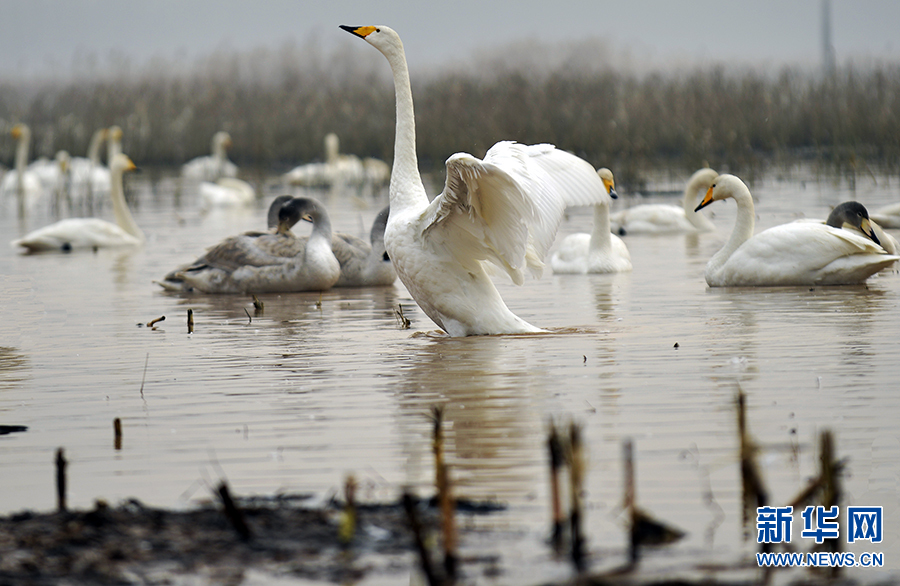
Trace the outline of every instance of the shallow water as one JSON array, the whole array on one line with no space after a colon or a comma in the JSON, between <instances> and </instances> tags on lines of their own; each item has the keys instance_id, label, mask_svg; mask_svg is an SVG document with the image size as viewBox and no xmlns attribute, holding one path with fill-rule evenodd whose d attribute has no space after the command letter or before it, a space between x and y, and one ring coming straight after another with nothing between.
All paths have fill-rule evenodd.
<instances>
[{"instance_id":1,"label":"shallow water","mask_svg":"<svg viewBox=\"0 0 900 586\"><path fill-rule=\"evenodd\" d=\"M26 256L0 245L0 424L28 425L28 432L0 436L0 512L55 507L52 461L58 446L67 449L71 507L89 507L97 497L113 502L132 496L157 506L179 507L210 495L207 486L224 473L237 494L311 493L324 499L338 491L348 473L359 481L363 500L395 500L404 485L432 493L431 408L445 405L448 457L458 496L508 503L506 512L465 522L480 529L462 543L463 553L500 553L499 576L478 581L512 585L571 575L566 560L554 561L545 543L549 522L545 437L549 419L583 425L588 460L586 533L594 569L624 563L627 542L622 522L622 441L630 437L635 444L638 503L688 534L678 545L646 554L646 566L685 568L702 561L732 563L756 548L742 537L735 404L738 387L746 393L749 430L763 447L759 461L774 503L786 503L817 471L818 432L835 431L838 456L849 459L844 504L885 506L884 543L849 546L849 551L882 551L893 576L900 575L900 392L900 274L887 270L860 287L708 289L703 279L704 264L726 239L735 216L733 201L712 204L718 233L688 236L626 237L635 271L620 275L560 276L549 275L520 287L497 281L510 308L527 321L550 330L548 334L451 339L439 336L399 282L394 287L260 296L266 307L259 315L245 296L180 296L164 292L151 282L229 234L264 227L266 206L279 191L269 187L256 209L200 214L193 188L159 172L127 179L136 219L149 237L143 249ZM750 186L757 199L757 230L805 216L824 218L831 205L854 197L872 209L900 199L898 180L860 178L853 192L845 182L792 170ZM321 193L336 228L363 237L385 198ZM23 224L8 213L0 217L0 231L8 240L51 219L38 216ZM559 234L590 230L591 212L573 209ZM848 574L864 582L884 578L890 570L858 569ZM123 419L124 446L113 450L112 420ZM413 325L405 331L393 313L398 303ZM186 311L193 309L194 334L187 334ZM658 195L644 200L676 202L677 196ZM152 328L141 325L162 315L167 318ZM637 202L625 193L616 207Z\"/></svg>"}]
</instances>

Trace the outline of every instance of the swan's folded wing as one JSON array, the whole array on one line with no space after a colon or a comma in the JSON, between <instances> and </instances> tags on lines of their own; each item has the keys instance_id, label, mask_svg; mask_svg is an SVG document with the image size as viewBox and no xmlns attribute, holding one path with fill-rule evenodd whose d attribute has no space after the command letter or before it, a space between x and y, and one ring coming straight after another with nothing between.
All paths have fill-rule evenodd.
<instances>
[{"instance_id":1,"label":"swan's folded wing","mask_svg":"<svg viewBox=\"0 0 900 586\"><path fill-rule=\"evenodd\" d=\"M195 270L211 267L228 271L232 271L244 266L257 267L267 266L284 263L301 254L305 248L306 239L267 233L248 233L228 238L207 250L208 251L185 270Z\"/></svg>"},{"instance_id":2,"label":"swan's folded wing","mask_svg":"<svg viewBox=\"0 0 900 586\"><path fill-rule=\"evenodd\" d=\"M478 260L489 260L504 269L516 284L522 284L526 267L535 276L540 276L543 268L543 259L552 243L567 205L584 205L608 201L609 197L605 187L589 163L549 145L526 146L511 142L500 142L490 149L483 161L464 153L455 154L447 160L447 177L444 190L431 204L426 214L425 233L435 240L434 230L445 230L443 238L451 238L454 231L458 236L453 243L454 252L462 263Z\"/></svg>"}]
</instances>

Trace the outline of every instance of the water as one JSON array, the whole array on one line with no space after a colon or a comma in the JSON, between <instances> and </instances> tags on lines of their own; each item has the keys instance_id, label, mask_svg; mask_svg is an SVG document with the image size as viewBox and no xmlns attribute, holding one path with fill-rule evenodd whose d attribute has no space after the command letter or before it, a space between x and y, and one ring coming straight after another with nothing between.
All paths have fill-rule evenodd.
<instances>
[{"instance_id":1,"label":"water","mask_svg":"<svg viewBox=\"0 0 900 586\"><path fill-rule=\"evenodd\" d=\"M200 215L195 191L165 173L128 178L135 217L149 237L142 250L25 256L0 246L0 424L28 425L29 431L0 437L0 511L54 508L53 456L61 445L69 458L70 506L89 507L97 497L113 502L132 496L157 506L182 507L209 496L208 486L225 474L237 494L311 493L322 499L336 493L349 473L358 478L362 500L395 500L404 485L428 496L432 486L431 408L445 406L448 459L459 496L507 503L506 512L470 520L462 553L500 554L498 584L526 583L571 575L567 562L554 560L545 544L549 523L545 438L549 419L583 425L588 459L586 533L595 569L623 563L627 544L623 529L621 444L630 437L636 449L638 503L689 535L676 545L647 555L646 568L689 568L700 562L732 563L756 548L742 540L735 404L738 387L747 394L749 430L761 445L760 464L774 503L786 503L817 471L817 435L827 428L836 433L838 455L849 460L844 504L885 506L885 542L850 546L850 551L882 551L895 577L900 566L900 437L898 380L900 376L900 274L887 270L860 287L708 289L702 277L705 263L727 238L735 215L733 201L711 205L719 232L696 236L626 237L635 271L619 275L552 276L517 287L500 281L501 293L513 311L550 334L450 339L439 336L399 282L394 287L260 296L266 309L259 316L246 296L177 296L151 283L227 235L264 227L266 205L280 191L268 189L258 208ZM854 197L873 209L900 199L897 180L860 178L854 192L843 182L794 170L751 185L757 201L757 231L801 216L825 218L830 206ZM386 199L322 193L337 229L363 236ZM0 218L0 231L8 240L50 220L39 216L23 225L8 213ZM590 230L591 212L574 209L559 234ZM858 569L848 574L864 582L883 578L889 570ZM123 420L124 448L113 450L112 420ZM394 313L399 304L413 325L402 330ZM187 334L186 311L193 309L194 334ZM657 195L644 200L676 202L673 196ZM165 315L154 329L141 325ZM617 206L635 202L625 194Z\"/></svg>"}]
</instances>

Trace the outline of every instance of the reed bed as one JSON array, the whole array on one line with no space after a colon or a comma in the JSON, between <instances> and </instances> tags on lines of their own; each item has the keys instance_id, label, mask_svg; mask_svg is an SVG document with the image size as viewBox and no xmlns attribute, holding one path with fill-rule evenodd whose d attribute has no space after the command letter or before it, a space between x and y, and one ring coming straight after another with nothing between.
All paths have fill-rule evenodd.
<instances>
[{"instance_id":1,"label":"reed bed","mask_svg":"<svg viewBox=\"0 0 900 586\"><path fill-rule=\"evenodd\" d=\"M412 76L417 110L419 162L426 171L438 168L449 155L463 149L479 156L497 140L508 139L529 143L549 142L576 153L595 164L613 167L621 183L639 182L644 172L661 164L694 169L703 163L749 175L770 160L804 159L851 171L863 164L891 172L900 167L900 64L843 65L830 77L797 68L766 71L720 65L643 74L632 70L562 64L540 70L506 62L486 64L481 70L448 70ZM83 155L93 129L116 124L124 127L124 150L143 165L174 165L209 151L210 136L222 128L232 134L231 158L240 165L278 171L300 162L322 159L324 134L338 133L342 151L391 160L395 101L389 73L377 54L338 49L326 53L309 45L235 53L218 53L188 65L157 60L136 68L125 62L101 75L71 75L67 79L0 83L0 120L29 123L34 135L33 156L52 156L59 149ZM0 163L11 164L14 146L10 139L0 141Z\"/></svg>"}]
</instances>

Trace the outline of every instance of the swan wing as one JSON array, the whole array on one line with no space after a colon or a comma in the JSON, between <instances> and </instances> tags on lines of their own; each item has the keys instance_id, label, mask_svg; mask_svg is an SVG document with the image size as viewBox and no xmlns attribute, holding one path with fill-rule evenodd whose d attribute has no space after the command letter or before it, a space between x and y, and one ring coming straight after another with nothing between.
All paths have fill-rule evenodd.
<instances>
[{"instance_id":1,"label":"swan wing","mask_svg":"<svg viewBox=\"0 0 900 586\"><path fill-rule=\"evenodd\" d=\"M488 260L505 270L516 284L522 284L526 267L534 276L540 276L543 269L543 259L552 243L566 206L585 205L609 201L608 192L591 165L582 159L546 144L529 146L511 142L500 142L493 146L482 160L465 153L454 154L446 162L447 177L443 192L431 202L426 212L424 233L437 246L446 246L464 266L473 261Z\"/></svg>"},{"instance_id":2,"label":"swan wing","mask_svg":"<svg viewBox=\"0 0 900 586\"><path fill-rule=\"evenodd\" d=\"M728 260L723 269L728 280L736 284L833 284L858 282L896 260L871 240L848 231L813 222L794 222L769 228L745 242Z\"/></svg>"},{"instance_id":3,"label":"swan wing","mask_svg":"<svg viewBox=\"0 0 900 586\"><path fill-rule=\"evenodd\" d=\"M198 270L204 268L215 268L229 271L233 271L245 266L258 267L267 266L286 262L300 255L305 248L306 239L299 239L292 236L267 233L258 233L251 232L228 238L208 249L206 253L195 262L181 270Z\"/></svg>"}]
</instances>

